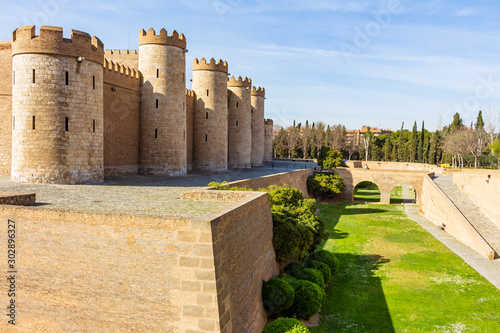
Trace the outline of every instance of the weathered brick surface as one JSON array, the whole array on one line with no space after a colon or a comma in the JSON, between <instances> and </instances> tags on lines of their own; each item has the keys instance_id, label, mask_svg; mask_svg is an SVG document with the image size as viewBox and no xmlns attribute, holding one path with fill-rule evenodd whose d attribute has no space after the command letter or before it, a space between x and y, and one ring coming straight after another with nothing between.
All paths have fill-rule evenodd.
<instances>
[{"instance_id":1,"label":"weathered brick surface","mask_svg":"<svg viewBox=\"0 0 500 333\"><path fill-rule=\"evenodd\" d=\"M109 68L105 66L104 71L104 88L103 92L104 102L104 160L105 176L109 175L130 174L137 174L139 170L140 112L141 104L140 82L140 77L139 73L131 72L124 72L124 68Z\"/></svg>"},{"instance_id":2,"label":"weathered brick surface","mask_svg":"<svg viewBox=\"0 0 500 333\"><path fill-rule=\"evenodd\" d=\"M193 146L194 142L193 138L194 134L194 117L196 96L195 92L191 90L186 89L186 130L187 152L187 168L190 172L193 168L193 151L194 147Z\"/></svg>"},{"instance_id":3,"label":"weathered brick surface","mask_svg":"<svg viewBox=\"0 0 500 333\"><path fill-rule=\"evenodd\" d=\"M228 164L228 113L227 90L227 64L222 62L216 63L214 59L209 64L203 58L200 62L195 58L193 65L193 90L197 96L194 118L193 168L206 171L222 171L227 170Z\"/></svg>"},{"instance_id":4,"label":"weathered brick surface","mask_svg":"<svg viewBox=\"0 0 500 333\"><path fill-rule=\"evenodd\" d=\"M166 175L183 175L187 173L186 111L185 72L185 54L182 48L165 44L147 44L144 40L140 46L139 68L143 77L141 101L141 139L140 144L141 148L140 157L141 167L140 171L145 174Z\"/></svg>"},{"instance_id":5,"label":"weathered brick surface","mask_svg":"<svg viewBox=\"0 0 500 333\"><path fill-rule=\"evenodd\" d=\"M11 163L12 131L12 67L11 44L10 42L0 42L0 175L10 175Z\"/></svg>"},{"instance_id":6,"label":"weathered brick surface","mask_svg":"<svg viewBox=\"0 0 500 333\"><path fill-rule=\"evenodd\" d=\"M105 59L111 62L112 61L115 63L119 63L132 69L138 69L139 61L139 55L137 50L106 50L104 55Z\"/></svg>"},{"instance_id":7,"label":"weathered brick surface","mask_svg":"<svg viewBox=\"0 0 500 333\"><path fill-rule=\"evenodd\" d=\"M251 116L251 96L250 92L251 84L251 80L239 77L237 81L233 76L228 82L229 98L228 145L229 150L228 155L228 164L229 168L251 168L251 147L252 143Z\"/></svg>"},{"instance_id":8,"label":"weathered brick surface","mask_svg":"<svg viewBox=\"0 0 500 333\"><path fill-rule=\"evenodd\" d=\"M251 115L252 127L252 137L251 160L251 164L254 166L262 166L264 159L264 111L265 91L261 88L257 89L254 86L251 92L251 99L252 111Z\"/></svg>"},{"instance_id":9,"label":"weathered brick surface","mask_svg":"<svg viewBox=\"0 0 500 333\"><path fill-rule=\"evenodd\" d=\"M13 130L12 157L12 178L17 181L24 182L70 184L103 181L103 65L90 61L79 62L73 57L45 54L18 54L13 57L13 68L16 78L13 88L13 117L15 117L15 126ZM66 83L66 72L70 73L67 86ZM36 126L33 130L33 116L36 120ZM66 118L68 118L68 132L65 127ZM35 83L33 83L33 70L35 70ZM95 78L95 90L93 84L93 78Z\"/></svg>"}]
</instances>

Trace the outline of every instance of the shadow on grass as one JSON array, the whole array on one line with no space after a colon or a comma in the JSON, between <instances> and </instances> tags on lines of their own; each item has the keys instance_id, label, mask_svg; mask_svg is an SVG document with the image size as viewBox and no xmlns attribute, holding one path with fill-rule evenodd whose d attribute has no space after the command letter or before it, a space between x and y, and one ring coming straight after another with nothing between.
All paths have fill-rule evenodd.
<instances>
[{"instance_id":1,"label":"shadow on grass","mask_svg":"<svg viewBox=\"0 0 500 333\"><path fill-rule=\"evenodd\" d=\"M376 208L352 208L350 207L355 207L355 205L348 205L345 210L342 211L342 215L351 215L370 214L374 214L383 213L387 212L387 210Z\"/></svg>"},{"instance_id":2,"label":"shadow on grass","mask_svg":"<svg viewBox=\"0 0 500 333\"><path fill-rule=\"evenodd\" d=\"M390 261L379 255L360 255L348 253L335 253L340 263L340 273L335 279L327 291L327 299L322 311L322 319L319 329L312 332L384 332L391 333L395 331L382 286L381 279L373 273L382 265Z\"/></svg>"}]
</instances>

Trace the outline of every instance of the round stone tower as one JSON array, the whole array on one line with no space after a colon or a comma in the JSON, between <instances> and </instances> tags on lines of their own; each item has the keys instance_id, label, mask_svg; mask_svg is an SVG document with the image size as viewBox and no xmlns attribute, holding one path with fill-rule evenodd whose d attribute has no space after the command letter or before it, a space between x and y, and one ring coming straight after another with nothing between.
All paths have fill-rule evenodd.
<instances>
[{"instance_id":1,"label":"round stone tower","mask_svg":"<svg viewBox=\"0 0 500 333\"><path fill-rule=\"evenodd\" d=\"M262 166L264 159L264 111L265 89L253 87L251 94L251 104L252 134L251 157L251 162L252 166Z\"/></svg>"},{"instance_id":2,"label":"round stone tower","mask_svg":"<svg viewBox=\"0 0 500 333\"><path fill-rule=\"evenodd\" d=\"M187 153L185 71L186 40L183 34L179 35L175 30L169 37L166 30L162 29L158 36L152 28L147 31L142 30L139 35L139 68L143 78L141 104L140 172L145 174L166 175L184 175L187 171Z\"/></svg>"},{"instance_id":3,"label":"round stone tower","mask_svg":"<svg viewBox=\"0 0 500 333\"><path fill-rule=\"evenodd\" d=\"M13 61L12 160L11 176L13 180L21 182L65 184L77 184L103 181L103 71L104 51L102 41L83 32L71 30L71 39L64 39L62 28L46 26L40 27L40 36L35 36L35 26L25 26L13 31L12 48Z\"/></svg>"},{"instance_id":4,"label":"round stone tower","mask_svg":"<svg viewBox=\"0 0 500 333\"><path fill-rule=\"evenodd\" d=\"M200 60L195 59L193 63L193 82L192 86L197 98L195 108L194 120L193 165L195 169L207 171L222 171L227 170L228 162L228 104L227 79L228 67L227 63L220 60L217 64L213 57L208 64L204 58Z\"/></svg>"},{"instance_id":5,"label":"round stone tower","mask_svg":"<svg viewBox=\"0 0 500 333\"><path fill-rule=\"evenodd\" d=\"M251 123L251 80L247 78L244 79L240 76L237 81L233 76L228 82L228 90L230 91L229 100L228 143L228 162L229 168L251 168L251 144L252 140Z\"/></svg>"},{"instance_id":6,"label":"round stone tower","mask_svg":"<svg viewBox=\"0 0 500 333\"><path fill-rule=\"evenodd\" d=\"M264 161L268 162L273 160L273 120L271 119L265 119L264 124Z\"/></svg>"}]
</instances>

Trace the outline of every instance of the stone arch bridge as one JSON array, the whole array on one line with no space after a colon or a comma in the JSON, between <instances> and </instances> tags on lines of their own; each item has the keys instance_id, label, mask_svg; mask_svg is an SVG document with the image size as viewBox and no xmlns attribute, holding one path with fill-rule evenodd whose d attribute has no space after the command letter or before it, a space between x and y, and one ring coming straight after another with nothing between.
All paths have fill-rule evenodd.
<instances>
[{"instance_id":1,"label":"stone arch bridge","mask_svg":"<svg viewBox=\"0 0 500 333\"><path fill-rule=\"evenodd\" d=\"M429 174L429 171L390 170L380 170L349 168L337 168L336 170L343 180L346 187L346 189L340 196L340 200L350 201L352 202L354 198L354 190L357 185L364 181L369 181L377 185L380 191L381 196L380 201L383 204L390 204L391 193L394 187L405 184L412 186L415 190L416 194L416 203L420 204L423 185L425 175Z\"/></svg>"}]
</instances>

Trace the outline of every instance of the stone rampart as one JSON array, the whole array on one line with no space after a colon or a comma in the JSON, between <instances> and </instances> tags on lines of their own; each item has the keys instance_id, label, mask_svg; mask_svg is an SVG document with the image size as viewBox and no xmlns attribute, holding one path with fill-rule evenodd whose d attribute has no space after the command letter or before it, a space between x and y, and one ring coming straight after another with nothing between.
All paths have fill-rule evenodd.
<instances>
[{"instance_id":1,"label":"stone rampart","mask_svg":"<svg viewBox=\"0 0 500 333\"><path fill-rule=\"evenodd\" d=\"M422 214L429 220L435 224L444 228L451 235L458 240L489 259L494 259L495 252L456 207L453 203L432 180L433 173L424 177L420 209Z\"/></svg>"},{"instance_id":2,"label":"stone rampart","mask_svg":"<svg viewBox=\"0 0 500 333\"><path fill-rule=\"evenodd\" d=\"M499 204L500 186L500 171L496 170L464 170L463 172L455 173L453 175L453 180L462 190L479 208L488 218L500 228L500 208Z\"/></svg>"}]
</instances>

